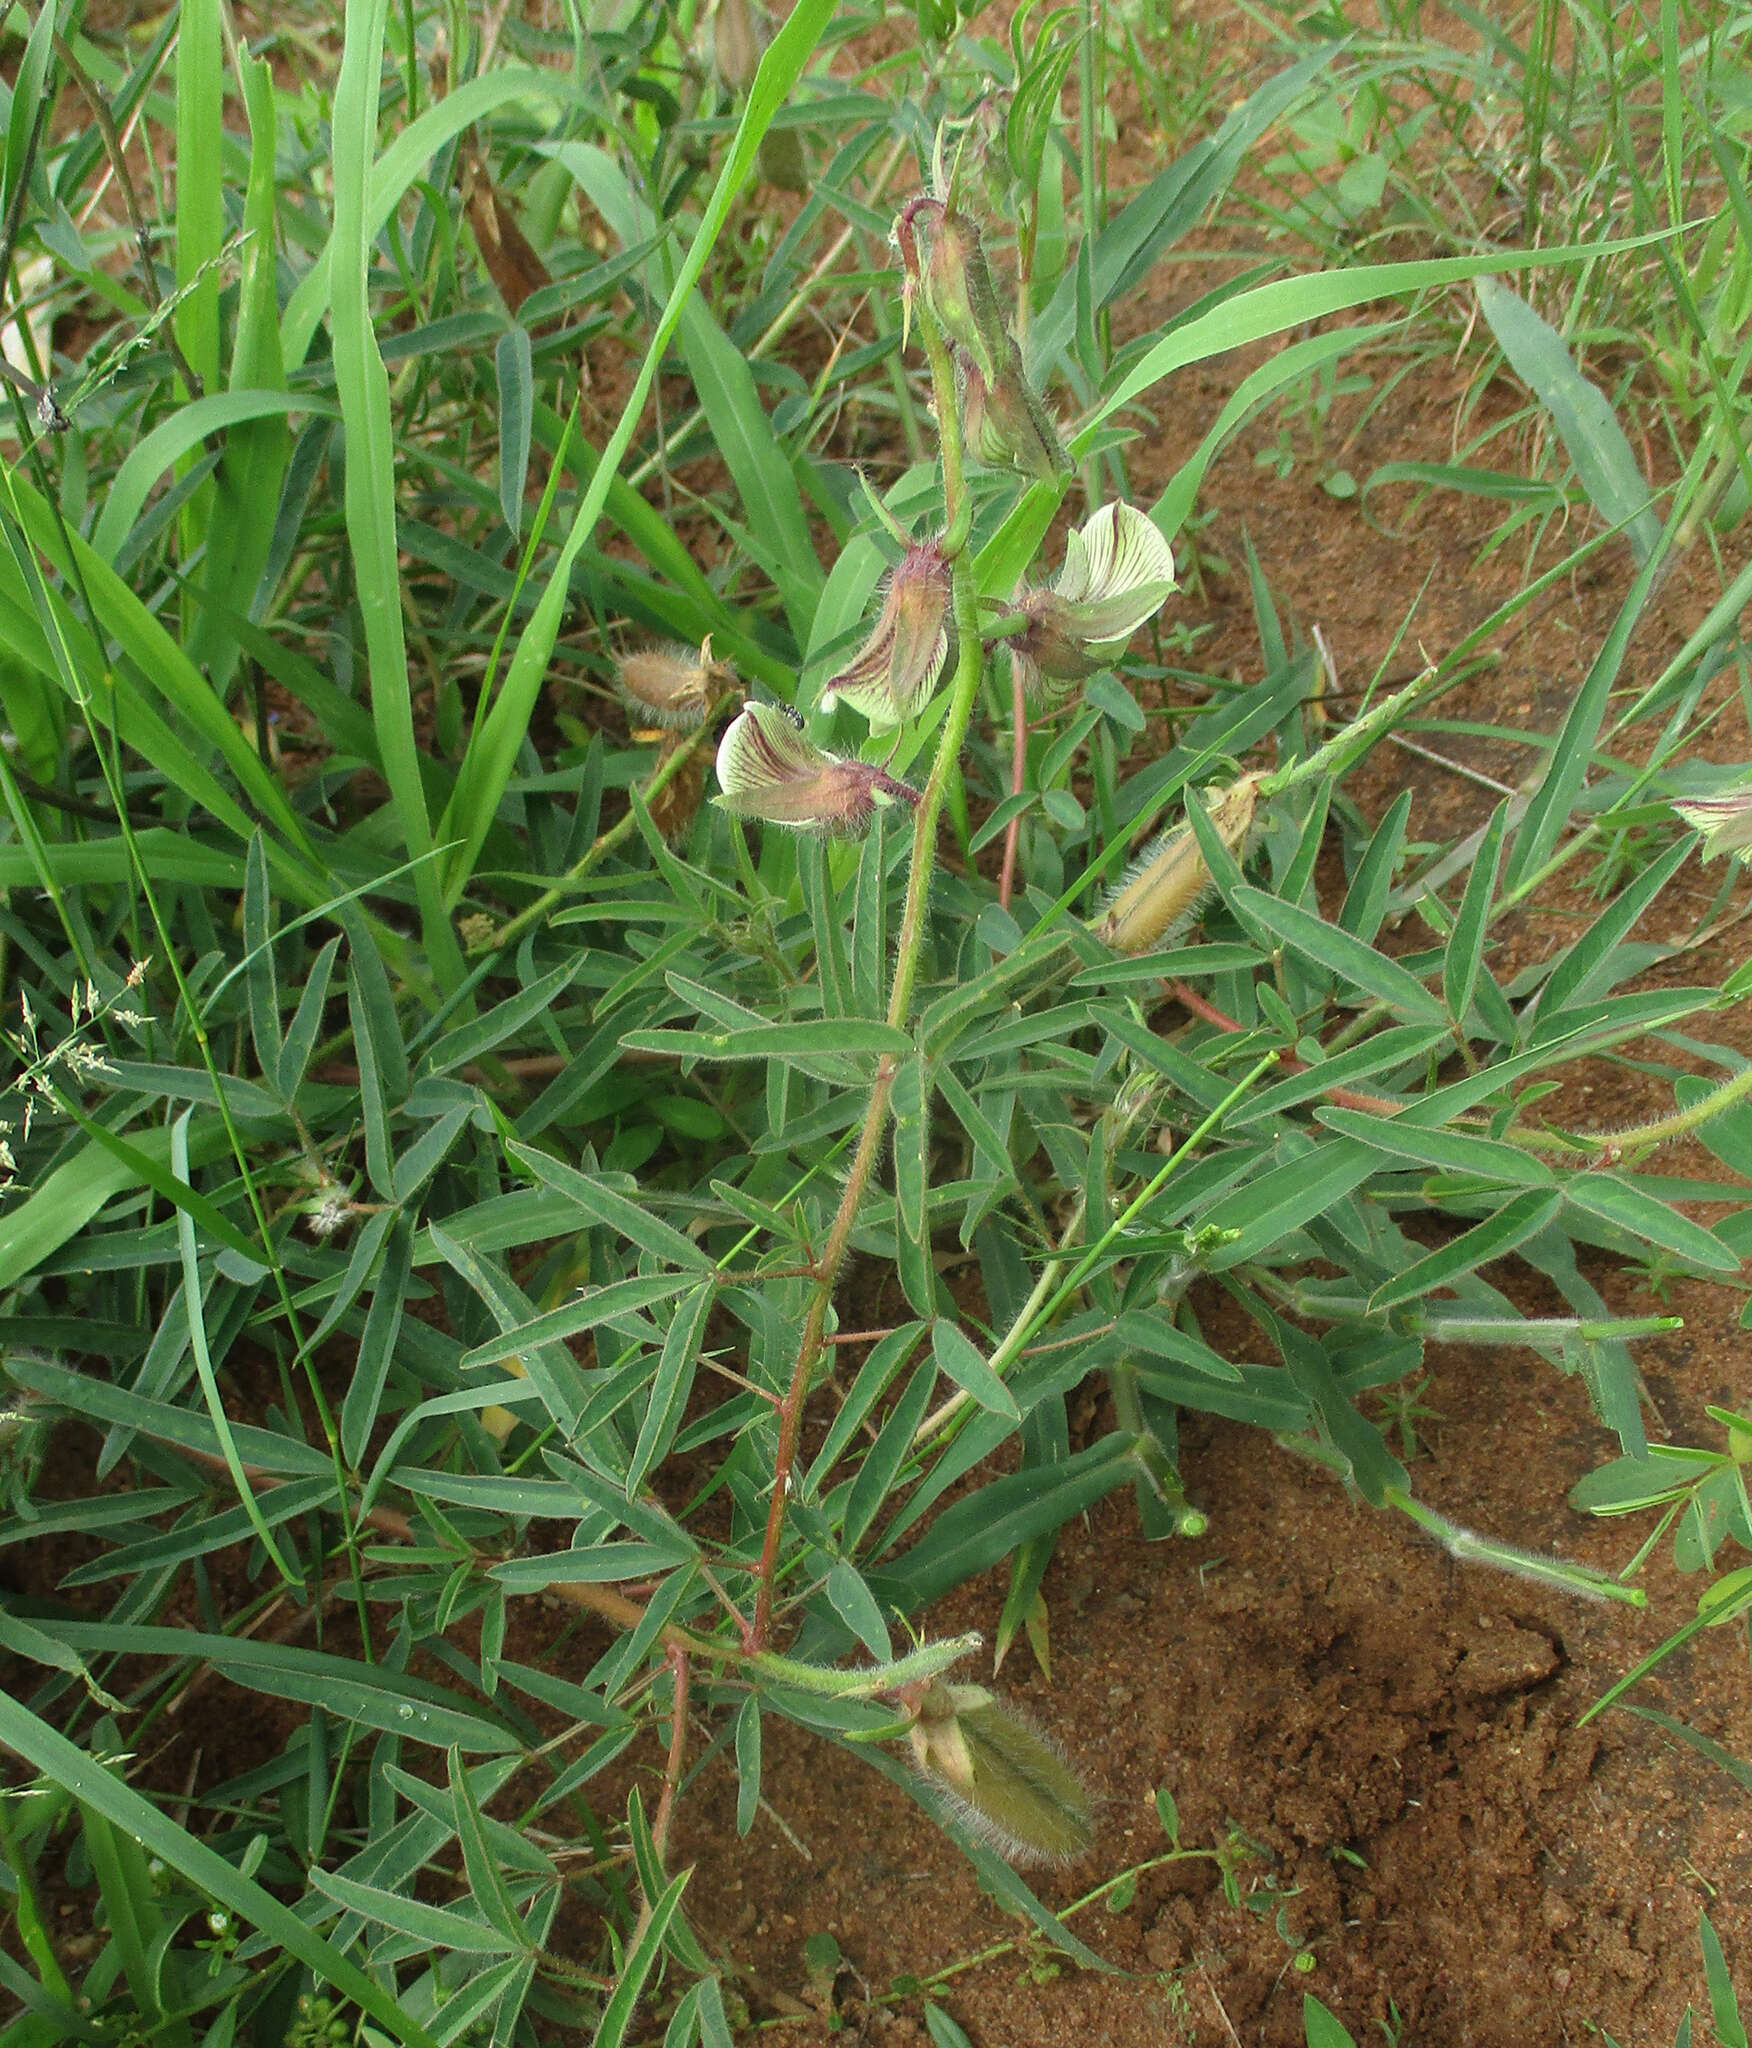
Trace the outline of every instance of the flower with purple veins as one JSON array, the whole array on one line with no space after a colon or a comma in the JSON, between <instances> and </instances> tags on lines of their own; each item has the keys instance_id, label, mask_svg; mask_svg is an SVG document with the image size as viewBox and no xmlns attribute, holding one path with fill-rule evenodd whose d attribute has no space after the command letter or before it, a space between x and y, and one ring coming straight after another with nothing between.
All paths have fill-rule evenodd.
<instances>
[{"instance_id":1,"label":"flower with purple veins","mask_svg":"<svg viewBox=\"0 0 1752 2048\"><path fill-rule=\"evenodd\" d=\"M1010 644L1030 698L1052 697L1108 666L1122 654L1133 633L1153 616L1176 587L1172 554L1168 542L1148 516L1128 504L1105 505L1067 538L1065 561L1052 589L1025 589L1016 602L1030 623Z\"/></svg>"},{"instance_id":2,"label":"flower with purple veins","mask_svg":"<svg viewBox=\"0 0 1752 2048\"><path fill-rule=\"evenodd\" d=\"M912 543L889 576L880 613L866 643L850 663L830 680L820 702L825 711L844 701L863 714L874 727L898 725L915 716L932 693L948 651L951 602L951 572L937 540Z\"/></svg>"},{"instance_id":3,"label":"flower with purple veins","mask_svg":"<svg viewBox=\"0 0 1752 2048\"><path fill-rule=\"evenodd\" d=\"M1700 856L1706 861L1720 854L1741 853L1752 847L1752 786L1711 795L1673 800L1672 807L1686 825L1704 835Z\"/></svg>"},{"instance_id":4,"label":"flower with purple veins","mask_svg":"<svg viewBox=\"0 0 1752 2048\"><path fill-rule=\"evenodd\" d=\"M810 743L787 711L776 704L748 703L727 729L719 745L715 767L722 794L715 800L731 814L791 829L850 837L866 830L877 811L897 803L917 804L920 792L873 765L836 756Z\"/></svg>"}]
</instances>

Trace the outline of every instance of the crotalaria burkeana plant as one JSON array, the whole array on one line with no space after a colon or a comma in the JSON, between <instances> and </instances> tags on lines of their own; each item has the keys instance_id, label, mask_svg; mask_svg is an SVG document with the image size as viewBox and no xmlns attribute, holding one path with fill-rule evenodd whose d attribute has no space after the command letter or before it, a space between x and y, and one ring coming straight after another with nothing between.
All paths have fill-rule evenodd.
<instances>
[{"instance_id":1,"label":"crotalaria burkeana plant","mask_svg":"<svg viewBox=\"0 0 1752 2048\"><path fill-rule=\"evenodd\" d=\"M743 955L782 953L786 908L766 878L793 872L814 933L814 973L771 992L766 1010L698 981L685 987L702 1028L628 1033L626 1047L693 1061L765 1061L769 1123L837 1132L819 1233L792 1228L777 1208L735 1203L760 1248L719 1297L751 1335L738 1375L763 1417L735 1489L737 1534L710 1566L728 1637L671 1621L664 1630L675 1698L685 1705L701 1664L743 1689L736 1730L748 1820L762 1708L783 1711L895 1770L888 1744L905 1735L910 1789L999 1884L1032 1898L998 1863L1068 1862L1094 1843L1094 1809L1070 1757L990 1689L953 1674L979 1638L926 1642L896 1659L888 1630L972 1573L1023 1553L999 1627L999 1657L1022 1625L1044 1651L1037 1592L1056 1528L1107 1491L1135 1485L1149 1534L1198 1533L1205 1521L1180 1488L1170 1411L1139 1375L1107 1285L1083 1283L1122 1258L1125 1222L1161 1189L1165 1167L1118 1218L1097 1179L1051 1223L1037 1270L969 1318L941 1281L932 1233L945 1202L933 1121L938 1092L954 1093L959 1036L1065 978L1172 942L1241 858L1267 799L1342 768L1420 688L1388 700L1310 757L1213 787L1116 874L1123 831L1084 878L1098 893L1081 917L1045 900L1026 940L972 949L944 905L967 886L946 821L975 716L985 702L1008 706L1019 745L1034 725L1078 718L1085 686L1119 661L1176 590L1169 540L1144 512L1118 498L1092 505L1065 534L1056 572L1006 569L1002 531L982 548L972 462L1024 479L1040 537L1070 482L1070 464L1001 309L977 224L944 197L910 201L895 223L905 330L929 374L939 446L933 474L902 517L866 485L873 529L892 561L867 618L847 626L794 705L751 692L717 737L715 807L729 817L744 881ZM620 679L635 714L724 704L741 686L709 649L632 657ZM848 1395L831 1370L855 1251L887 1262L911 1319L882 1328ZM1117 1167L1149 1129L1160 1080L1142 1060L1094 1117L1092 1157ZM1064 1436L1062 1392L1092 1373L1106 1374L1118 1427L1080 1452ZM1222 1233L1171 1233L1168 1257L1127 1263L1165 1301L1176 1299ZM991 1477L897 1550L941 1495L1019 1434L1023 1469ZM676 1366L702 1341L713 1295L702 1287L696 1313L678 1312L663 1351ZM677 1717L655 1840L662 1844L685 1753L685 1722ZM581 1590L574 1597L644 1633L652 1610ZM963 1217L963 1241L990 1230L990 1199ZM1018 1195L1004 1137L981 1139ZM640 1239L673 1265L680 1243L669 1231ZM848 942L837 905L848 882L855 908ZM897 926L886 922L890 880L900 881ZM1008 914L1012 843L996 908ZM628 1499L652 1460L635 1452ZM804 1462L806 1423L826 1433ZM836 1662L860 1643L876 1662Z\"/></svg>"}]
</instances>

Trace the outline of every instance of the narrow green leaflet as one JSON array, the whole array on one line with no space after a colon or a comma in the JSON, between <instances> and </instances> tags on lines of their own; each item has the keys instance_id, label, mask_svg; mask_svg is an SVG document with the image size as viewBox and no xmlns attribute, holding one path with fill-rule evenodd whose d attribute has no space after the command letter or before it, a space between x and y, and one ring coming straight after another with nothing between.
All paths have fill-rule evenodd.
<instances>
[{"instance_id":1,"label":"narrow green leaflet","mask_svg":"<svg viewBox=\"0 0 1752 2048\"><path fill-rule=\"evenodd\" d=\"M1480 308L1511 364L1545 406L1594 508L1608 525L1626 527L1639 563L1647 560L1659 539L1661 523L1651 504L1652 493L1608 398L1578 369L1562 337L1511 288L1486 275L1475 284Z\"/></svg>"},{"instance_id":2,"label":"narrow green leaflet","mask_svg":"<svg viewBox=\"0 0 1752 2048\"><path fill-rule=\"evenodd\" d=\"M1466 1231L1445 1246L1416 1262L1376 1290L1370 1300L1371 1311L1385 1310L1445 1286L1491 1260L1505 1255L1543 1229L1561 1209L1563 1196L1555 1190L1533 1189L1512 1198L1494 1216Z\"/></svg>"},{"instance_id":3,"label":"narrow green leaflet","mask_svg":"<svg viewBox=\"0 0 1752 2048\"><path fill-rule=\"evenodd\" d=\"M414 1897L363 1884L340 1873L315 1868L311 1874L316 1889L367 1920L380 1924L439 1950L500 1956L515 1952L522 1945L472 1914L433 1905Z\"/></svg>"},{"instance_id":4,"label":"narrow green leaflet","mask_svg":"<svg viewBox=\"0 0 1752 2048\"><path fill-rule=\"evenodd\" d=\"M566 1339L585 1330L612 1325L682 1293L691 1283L687 1275L641 1276L582 1291L573 1301L508 1329L499 1336L469 1350L460 1361L463 1369L476 1369L522 1355L529 1348Z\"/></svg>"},{"instance_id":5,"label":"narrow green leaflet","mask_svg":"<svg viewBox=\"0 0 1752 2048\"><path fill-rule=\"evenodd\" d=\"M617 1236L672 1264L697 1271L711 1267L711 1261L693 1240L654 1217L647 1209L597 1179L567 1165L535 1147L512 1141L506 1150L544 1185L573 1205L592 1222L606 1227Z\"/></svg>"},{"instance_id":6,"label":"narrow green leaflet","mask_svg":"<svg viewBox=\"0 0 1752 2048\"><path fill-rule=\"evenodd\" d=\"M1279 936L1310 962L1331 972L1341 984L1351 984L1383 1001L1407 1022L1436 1024L1446 1021L1443 1003L1401 966L1343 929L1249 885L1234 890L1236 907Z\"/></svg>"},{"instance_id":7,"label":"narrow green leaflet","mask_svg":"<svg viewBox=\"0 0 1752 2048\"><path fill-rule=\"evenodd\" d=\"M514 540L521 537L524 498L527 487L533 418L533 368L530 335L521 324L513 324L500 338L494 353L499 405L499 504L508 530Z\"/></svg>"},{"instance_id":8,"label":"narrow green leaflet","mask_svg":"<svg viewBox=\"0 0 1752 2048\"><path fill-rule=\"evenodd\" d=\"M955 1385L968 1393L979 1406L1016 1422L1022 1419L1014 1397L977 1349L957 1325L945 1319L933 1326L933 1354L940 1369Z\"/></svg>"},{"instance_id":9,"label":"narrow green leaflet","mask_svg":"<svg viewBox=\"0 0 1752 2048\"><path fill-rule=\"evenodd\" d=\"M1443 957L1443 997L1450 1017L1456 1024L1464 1024L1483 959L1502 846L1508 818L1507 798L1494 811L1475 857L1452 932Z\"/></svg>"},{"instance_id":10,"label":"narrow green leaflet","mask_svg":"<svg viewBox=\"0 0 1752 2048\"><path fill-rule=\"evenodd\" d=\"M1241 1369L1201 1342L1178 1329L1164 1312L1133 1311L1120 1315L1113 1334L1126 1349L1153 1358L1172 1360L1212 1379L1240 1384L1244 1380Z\"/></svg>"},{"instance_id":11,"label":"narrow green leaflet","mask_svg":"<svg viewBox=\"0 0 1752 2048\"><path fill-rule=\"evenodd\" d=\"M628 1033L621 1042L629 1050L672 1054L717 1061L765 1061L800 1056L877 1055L902 1056L911 1051L913 1042L907 1032L877 1021L847 1017L816 1022L760 1024L715 1031L658 1030Z\"/></svg>"},{"instance_id":12,"label":"narrow green leaflet","mask_svg":"<svg viewBox=\"0 0 1752 2048\"><path fill-rule=\"evenodd\" d=\"M625 1478L628 1495L639 1493L651 1471L668 1451L683 1418L716 1295L715 1287L707 1282L678 1303L669 1326Z\"/></svg>"},{"instance_id":13,"label":"narrow green leaflet","mask_svg":"<svg viewBox=\"0 0 1752 2048\"><path fill-rule=\"evenodd\" d=\"M931 1079L921 1056L906 1058L896 1073L890 1098L893 1132L897 1267L909 1305L919 1314L930 1316L936 1311L936 1276L932 1256L928 1203L931 1159L930 1124Z\"/></svg>"},{"instance_id":14,"label":"narrow green leaflet","mask_svg":"<svg viewBox=\"0 0 1752 2048\"><path fill-rule=\"evenodd\" d=\"M1564 1198L1569 1204L1636 1234L1688 1261L1716 1271L1738 1272L1742 1260L1717 1237L1644 1189L1617 1174L1590 1172L1571 1177L1564 1185Z\"/></svg>"},{"instance_id":15,"label":"narrow green leaflet","mask_svg":"<svg viewBox=\"0 0 1752 2048\"><path fill-rule=\"evenodd\" d=\"M900 1556L890 1571L866 1572L866 1579L878 1601L903 1613L915 1612L964 1580L1001 1562L1023 1541L1056 1528L1138 1474L1131 1438L1115 1433L1047 1470L1025 1470L991 1482L943 1510L921 1541Z\"/></svg>"},{"instance_id":16,"label":"narrow green leaflet","mask_svg":"<svg viewBox=\"0 0 1752 2048\"><path fill-rule=\"evenodd\" d=\"M1393 1158L1451 1173L1474 1175L1513 1186L1548 1187L1555 1185L1555 1172L1535 1156L1516 1147L1470 1134L1429 1128L1350 1109L1323 1107L1317 1113L1318 1121L1344 1135L1356 1138Z\"/></svg>"}]
</instances>

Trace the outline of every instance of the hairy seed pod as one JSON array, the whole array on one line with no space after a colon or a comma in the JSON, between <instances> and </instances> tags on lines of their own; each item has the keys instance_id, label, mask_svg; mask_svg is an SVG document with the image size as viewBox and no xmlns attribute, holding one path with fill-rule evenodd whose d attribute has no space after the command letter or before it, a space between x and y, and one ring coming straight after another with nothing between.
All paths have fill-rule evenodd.
<instances>
[{"instance_id":1,"label":"hairy seed pod","mask_svg":"<svg viewBox=\"0 0 1752 2048\"><path fill-rule=\"evenodd\" d=\"M971 218L950 206L941 206L929 230L929 252L923 279L925 298L943 334L967 353L989 385L994 384L1008 363L1011 341L984 252L979 229Z\"/></svg>"},{"instance_id":2,"label":"hairy seed pod","mask_svg":"<svg viewBox=\"0 0 1752 2048\"><path fill-rule=\"evenodd\" d=\"M963 350L956 350L966 449L988 467L1010 468L1045 482L1054 482L1071 468L1052 419L1026 379L1017 345L1006 335L1007 353L995 382L988 383L974 359Z\"/></svg>"},{"instance_id":3,"label":"hairy seed pod","mask_svg":"<svg viewBox=\"0 0 1752 2048\"><path fill-rule=\"evenodd\" d=\"M983 1687L944 1684L933 1682L921 1699L908 1736L918 1765L948 1797L965 1825L1012 1862L1067 1862L1087 1852L1094 1837L1088 1794L1055 1746Z\"/></svg>"},{"instance_id":4,"label":"hairy seed pod","mask_svg":"<svg viewBox=\"0 0 1752 2048\"><path fill-rule=\"evenodd\" d=\"M618 664L617 681L630 710L647 723L683 731L697 727L735 681L729 665L712 659L709 637L697 652L677 645L646 649L627 656Z\"/></svg>"},{"instance_id":5,"label":"hairy seed pod","mask_svg":"<svg viewBox=\"0 0 1752 2048\"><path fill-rule=\"evenodd\" d=\"M653 823L666 840L676 840L682 837L692 823L704 794L706 762L703 754L695 753L649 801L649 814ZM689 744L683 735L670 734L665 736L658 753L655 768L661 772L679 748Z\"/></svg>"},{"instance_id":6,"label":"hairy seed pod","mask_svg":"<svg viewBox=\"0 0 1752 2048\"><path fill-rule=\"evenodd\" d=\"M1166 943L1191 919L1213 881L1190 823L1171 828L1149 847L1114 891L1094 928L1096 936L1117 952L1138 955ZM1225 848L1238 856L1246 842L1256 809L1260 776L1248 774L1206 803L1208 818Z\"/></svg>"}]
</instances>

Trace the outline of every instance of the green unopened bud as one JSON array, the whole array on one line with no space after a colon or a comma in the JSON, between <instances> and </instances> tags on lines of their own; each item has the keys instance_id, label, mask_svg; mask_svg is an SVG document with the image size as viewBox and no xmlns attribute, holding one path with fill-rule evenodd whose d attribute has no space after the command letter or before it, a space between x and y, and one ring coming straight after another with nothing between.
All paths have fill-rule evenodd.
<instances>
[{"instance_id":1,"label":"green unopened bud","mask_svg":"<svg viewBox=\"0 0 1752 2048\"><path fill-rule=\"evenodd\" d=\"M964 1825L1013 1862L1065 1862L1082 1855L1093 1845L1094 1831L1087 1791L1054 1746L984 1688L935 1683L924 1693L908 1735L917 1763L949 1797Z\"/></svg>"},{"instance_id":2,"label":"green unopened bud","mask_svg":"<svg viewBox=\"0 0 1752 2048\"><path fill-rule=\"evenodd\" d=\"M1212 879L1191 824L1182 824L1161 835L1143 854L1114 891L1094 928L1096 936L1119 953L1139 954L1168 943L1186 926L1211 887ZM1250 773L1207 802L1207 813L1221 843L1238 856L1250 832L1261 778Z\"/></svg>"},{"instance_id":3,"label":"green unopened bud","mask_svg":"<svg viewBox=\"0 0 1752 2048\"><path fill-rule=\"evenodd\" d=\"M679 645L643 650L626 657L619 665L616 677L630 710L641 719L666 728L691 729L698 726L735 681L730 665L712 659L709 636L697 652Z\"/></svg>"},{"instance_id":4,"label":"green unopened bud","mask_svg":"<svg viewBox=\"0 0 1752 2048\"><path fill-rule=\"evenodd\" d=\"M1053 422L1023 373L1020 353L1013 340L1006 336L1007 356L995 381L988 381L973 358L964 351L956 351L966 448L989 467L1009 467L1044 482L1054 482L1071 467Z\"/></svg>"},{"instance_id":5,"label":"green unopened bud","mask_svg":"<svg viewBox=\"0 0 1752 2048\"><path fill-rule=\"evenodd\" d=\"M938 203L929 232L929 251L923 274L924 293L931 312L946 338L966 352L988 385L995 385L1007 365L1012 344L975 222L957 209Z\"/></svg>"},{"instance_id":6,"label":"green unopened bud","mask_svg":"<svg viewBox=\"0 0 1752 2048\"><path fill-rule=\"evenodd\" d=\"M868 827L877 810L899 802L917 804L919 792L873 765L836 756L809 743L784 707L750 702L726 730L717 753L716 770L721 789L718 804L733 814L796 830L855 837Z\"/></svg>"},{"instance_id":7,"label":"green unopened bud","mask_svg":"<svg viewBox=\"0 0 1752 2048\"><path fill-rule=\"evenodd\" d=\"M766 42L763 26L751 0L717 0L713 18L713 60L721 83L733 94L742 95L752 86Z\"/></svg>"}]
</instances>

